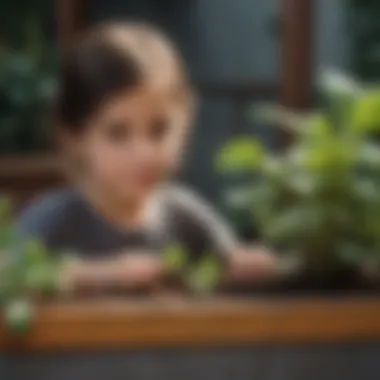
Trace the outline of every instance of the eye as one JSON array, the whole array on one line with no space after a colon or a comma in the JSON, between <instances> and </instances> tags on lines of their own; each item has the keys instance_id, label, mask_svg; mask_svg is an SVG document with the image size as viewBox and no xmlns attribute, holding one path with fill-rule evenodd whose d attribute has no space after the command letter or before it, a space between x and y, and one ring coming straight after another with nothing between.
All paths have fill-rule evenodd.
<instances>
[{"instance_id":1,"label":"eye","mask_svg":"<svg viewBox=\"0 0 380 380\"><path fill-rule=\"evenodd\" d=\"M119 121L114 121L108 124L106 130L106 134L108 139L113 142L117 143L118 142L124 141L130 137L131 129L129 123L123 120L117 120Z\"/></svg>"},{"instance_id":2,"label":"eye","mask_svg":"<svg viewBox=\"0 0 380 380\"><path fill-rule=\"evenodd\" d=\"M161 117L156 119L151 123L149 132L150 136L151 139L157 141L161 140L166 137L170 127L168 118L162 117Z\"/></svg>"}]
</instances>

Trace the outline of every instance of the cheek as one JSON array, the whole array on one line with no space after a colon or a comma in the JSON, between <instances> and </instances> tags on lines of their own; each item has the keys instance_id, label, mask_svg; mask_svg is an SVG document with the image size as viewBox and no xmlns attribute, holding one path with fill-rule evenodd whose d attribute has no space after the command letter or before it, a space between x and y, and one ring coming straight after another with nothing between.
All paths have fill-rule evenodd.
<instances>
[{"instance_id":1,"label":"cheek","mask_svg":"<svg viewBox=\"0 0 380 380\"><path fill-rule=\"evenodd\" d=\"M178 146L170 145L172 146L169 146L165 149L161 151L161 155L158 160L161 164L167 168L167 170L175 170L179 166L181 161L181 157L180 150Z\"/></svg>"},{"instance_id":2,"label":"cheek","mask_svg":"<svg viewBox=\"0 0 380 380\"><path fill-rule=\"evenodd\" d=\"M86 152L89 174L105 179L109 179L116 178L121 172L123 168L123 162L125 162L124 155L125 157L125 149L121 149L114 144L110 144L105 141L93 141L93 143L88 145Z\"/></svg>"},{"instance_id":3,"label":"cheek","mask_svg":"<svg viewBox=\"0 0 380 380\"><path fill-rule=\"evenodd\" d=\"M183 146L184 140L182 136L174 136L173 138L169 138L164 144L160 145L156 152L155 162L164 170L169 172L177 170L181 164L182 160L182 156Z\"/></svg>"}]
</instances>

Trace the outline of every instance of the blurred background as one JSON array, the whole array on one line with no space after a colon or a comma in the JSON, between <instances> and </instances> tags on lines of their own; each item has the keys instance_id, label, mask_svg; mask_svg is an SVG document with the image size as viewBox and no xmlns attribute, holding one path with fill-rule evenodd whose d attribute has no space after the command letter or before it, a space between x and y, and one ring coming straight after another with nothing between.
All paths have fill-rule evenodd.
<instances>
[{"instance_id":1,"label":"blurred background","mask_svg":"<svg viewBox=\"0 0 380 380\"><path fill-rule=\"evenodd\" d=\"M47 130L50 120L49 106L54 90L59 63L59 54L74 41L78 33L93 24L108 20L131 19L146 20L159 25L176 41L185 58L201 100L193 137L189 145L187 163L181 177L225 212L218 191L222 179L213 171L213 157L217 148L233 134L248 133L257 136L274 149L286 143L286 137L252 122L249 113L251 103L272 100L279 101L293 108L306 108L313 102L313 84L320 69L333 67L353 72L365 79L376 80L380 70L380 27L377 22L380 11L380 4L375 0L233 0L118 0L56 1L0 0L0 190L11 194L20 206L36 193L62 184L63 180L57 169L51 142Z\"/></svg>"},{"instance_id":2,"label":"blurred background","mask_svg":"<svg viewBox=\"0 0 380 380\"><path fill-rule=\"evenodd\" d=\"M184 57L200 98L200 106L181 179L194 187L228 217L240 234L250 238L255 234L250 215L239 209L236 215L220 190L244 183L245 178L226 178L214 171L214 158L218 148L230 138L242 133L258 137L274 151L289 143L289 136L254 122L250 111L253 103L270 101L279 102L294 110L303 110L313 106L317 100L314 85L320 72L326 68L340 69L372 83L380 77L380 0L17 0L0 0L0 193L10 194L18 208L37 194L65 184L49 133L52 101L56 85L60 56L76 39L79 33L95 23L109 20L134 19L152 22L162 27L176 42ZM140 325L137 317L127 320L129 309L113 325L104 306L82 313L75 324L75 309L53 309L44 314L34 334L25 347L52 350L45 355L0 354L0 379L104 379L126 379L126 373L140 379L280 379L298 380L311 379L379 379L379 342L368 343L379 336L379 307L377 301L339 302L334 298L325 304L308 295L305 305L297 306L290 299L278 309L259 302L239 314L239 305L205 309L213 318L198 319L198 326L190 327L191 319L176 317L165 325L161 313L155 326L149 326L151 314ZM104 343L102 337L116 345L131 346L133 350L92 352L92 346ZM169 338L182 347L181 339L188 336L191 348L163 350L157 342ZM202 333L212 338L217 349L192 348L198 340L206 346ZM235 346L240 340L249 343L250 336L266 344L241 348ZM220 347L225 329L234 347ZM225 311L231 306L231 317L218 320L219 310ZM86 323L85 318L98 318L104 324ZM56 348L72 350L63 354L54 352ZM151 342L153 349L144 348ZM3 343L0 329L0 349Z\"/></svg>"}]
</instances>

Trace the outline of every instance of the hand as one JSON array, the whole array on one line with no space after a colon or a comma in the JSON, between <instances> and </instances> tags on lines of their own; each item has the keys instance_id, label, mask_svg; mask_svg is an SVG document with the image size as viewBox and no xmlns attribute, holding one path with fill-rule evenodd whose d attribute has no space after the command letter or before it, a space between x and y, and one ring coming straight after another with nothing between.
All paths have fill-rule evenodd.
<instances>
[{"instance_id":1,"label":"hand","mask_svg":"<svg viewBox=\"0 0 380 380\"><path fill-rule=\"evenodd\" d=\"M83 261L78 259L74 257L65 257L62 263L60 270L58 274L58 286L61 292L66 295L72 293L82 287L86 284L87 280L84 275L89 268Z\"/></svg>"},{"instance_id":2,"label":"hand","mask_svg":"<svg viewBox=\"0 0 380 380\"><path fill-rule=\"evenodd\" d=\"M277 264L276 257L269 251L262 247L258 248L252 249L246 248L242 248L232 253L229 264L228 271L228 279L233 282L244 283L273 278L276 274L276 268Z\"/></svg>"},{"instance_id":3,"label":"hand","mask_svg":"<svg viewBox=\"0 0 380 380\"><path fill-rule=\"evenodd\" d=\"M63 267L60 274L60 281L61 287L66 293L78 290L90 290L92 291L101 290L108 287L114 287L132 289L148 288L157 284L164 274L164 268L162 262L156 255L146 252L132 253L124 254L112 259L98 260L94 261L90 260L69 260Z\"/></svg>"},{"instance_id":4,"label":"hand","mask_svg":"<svg viewBox=\"0 0 380 380\"><path fill-rule=\"evenodd\" d=\"M117 259L114 264L114 272L116 276L115 280L121 287L136 288L144 288L156 285L159 281L163 279L165 272L163 263L159 256L148 252L137 252L135 253L128 253Z\"/></svg>"},{"instance_id":5,"label":"hand","mask_svg":"<svg viewBox=\"0 0 380 380\"><path fill-rule=\"evenodd\" d=\"M368 258L364 260L359 264L359 272L362 277L368 281L375 283L378 283L380 279L380 265L379 261L375 258L369 259Z\"/></svg>"}]
</instances>

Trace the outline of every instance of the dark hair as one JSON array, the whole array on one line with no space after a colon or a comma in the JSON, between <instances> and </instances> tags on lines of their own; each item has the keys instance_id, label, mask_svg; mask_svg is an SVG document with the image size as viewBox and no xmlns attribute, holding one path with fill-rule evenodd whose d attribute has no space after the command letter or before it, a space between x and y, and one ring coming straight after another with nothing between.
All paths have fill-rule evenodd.
<instances>
[{"instance_id":1,"label":"dark hair","mask_svg":"<svg viewBox=\"0 0 380 380\"><path fill-rule=\"evenodd\" d=\"M153 27L141 24L106 25L96 28L85 35L64 58L62 63L60 81L56 109L57 123L63 128L72 132L77 132L81 130L88 117L97 109L104 100L123 92L135 89L143 82L145 74L143 67L143 60L136 51L142 49L149 50L153 41L166 44L174 57L175 51L164 37ZM150 59L145 56L145 61Z\"/></svg>"}]
</instances>

